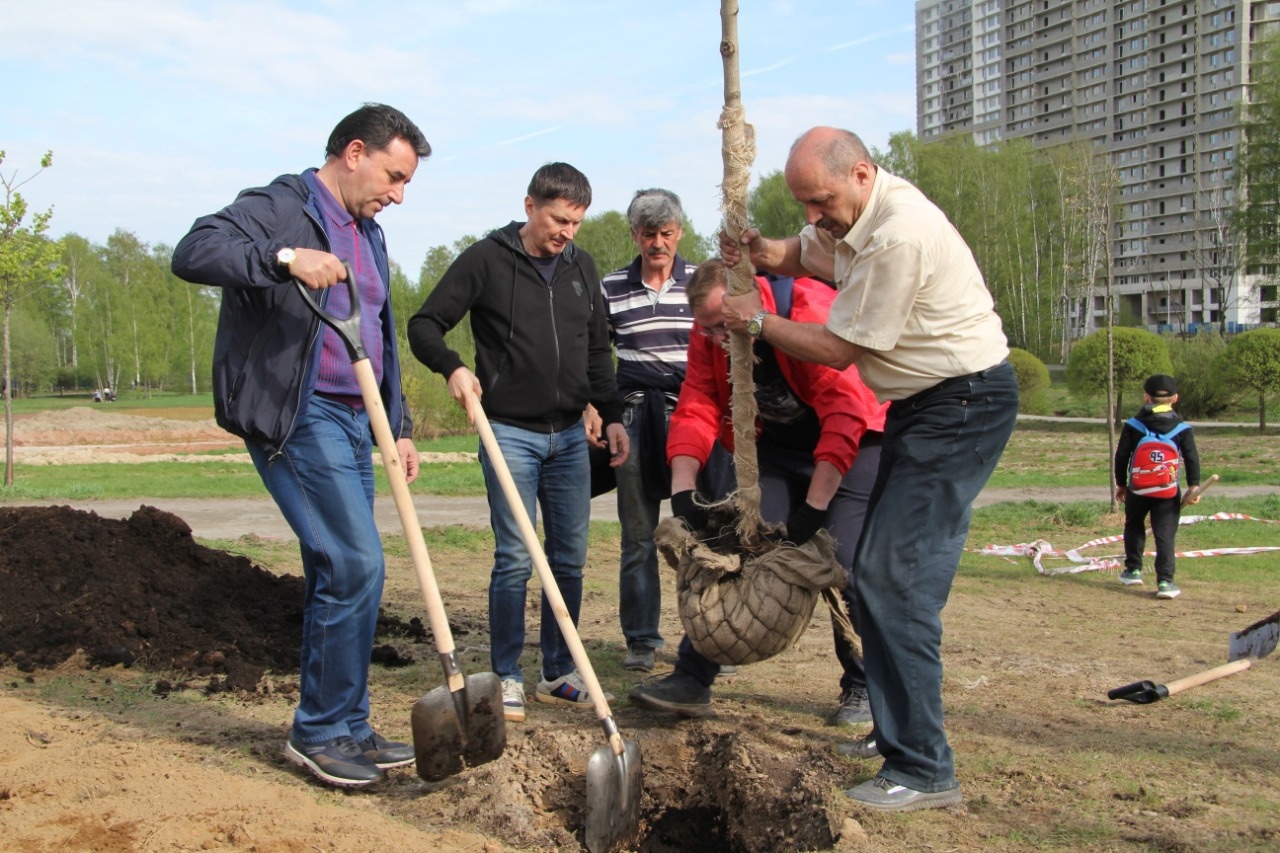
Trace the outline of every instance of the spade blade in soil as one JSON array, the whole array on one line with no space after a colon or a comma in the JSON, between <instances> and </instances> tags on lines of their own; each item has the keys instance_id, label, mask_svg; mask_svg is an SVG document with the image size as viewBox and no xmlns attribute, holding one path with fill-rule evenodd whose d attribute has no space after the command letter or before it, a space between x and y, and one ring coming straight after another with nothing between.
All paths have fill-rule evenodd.
<instances>
[{"instance_id":1,"label":"spade blade in soil","mask_svg":"<svg viewBox=\"0 0 1280 853\"><path fill-rule=\"evenodd\" d=\"M587 786L585 840L589 853L605 853L627 845L637 837L639 830L639 813L643 782L640 749L634 741L625 740L621 754L616 754L610 746L602 746L595 751L588 762L586 774Z\"/></svg>"},{"instance_id":2,"label":"spade blade in soil","mask_svg":"<svg viewBox=\"0 0 1280 853\"><path fill-rule=\"evenodd\" d=\"M467 675L464 689L452 693L444 686L433 689L416 702L410 715L418 776L428 781L440 781L465 769L493 761L502 755L506 745L505 722L503 711L501 681L494 672Z\"/></svg>"}]
</instances>

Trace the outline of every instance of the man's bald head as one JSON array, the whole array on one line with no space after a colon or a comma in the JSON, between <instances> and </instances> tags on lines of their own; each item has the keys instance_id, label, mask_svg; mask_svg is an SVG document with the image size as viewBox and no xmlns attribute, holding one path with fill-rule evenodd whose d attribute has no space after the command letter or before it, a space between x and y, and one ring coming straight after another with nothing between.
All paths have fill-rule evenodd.
<instances>
[{"instance_id":1,"label":"man's bald head","mask_svg":"<svg viewBox=\"0 0 1280 853\"><path fill-rule=\"evenodd\" d=\"M857 135L849 131L830 127L815 127L805 132L793 143L783 175L793 196L804 205L806 222L840 239L846 235L867 205L875 175L875 167L866 147Z\"/></svg>"}]
</instances>

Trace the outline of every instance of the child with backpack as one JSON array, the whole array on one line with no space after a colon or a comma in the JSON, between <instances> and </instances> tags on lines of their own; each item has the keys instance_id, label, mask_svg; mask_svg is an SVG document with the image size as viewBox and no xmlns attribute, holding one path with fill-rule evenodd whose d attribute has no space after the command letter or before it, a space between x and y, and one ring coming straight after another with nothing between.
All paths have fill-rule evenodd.
<instances>
[{"instance_id":1,"label":"child with backpack","mask_svg":"<svg viewBox=\"0 0 1280 853\"><path fill-rule=\"evenodd\" d=\"M1175 599L1181 592L1174 582L1175 562L1174 541L1180 518L1181 496L1179 485L1179 471L1185 469L1188 487L1195 488L1200 482L1199 457L1191 427L1172 410L1179 397L1176 382L1172 376L1159 374L1149 377L1144 384L1144 404L1135 417L1127 420L1118 441L1114 462L1116 499L1125 504L1125 567L1118 578L1125 585L1142 585L1142 565L1146 540L1146 521L1149 514L1156 548L1157 599ZM1187 501L1192 504L1200 502L1198 494Z\"/></svg>"}]
</instances>

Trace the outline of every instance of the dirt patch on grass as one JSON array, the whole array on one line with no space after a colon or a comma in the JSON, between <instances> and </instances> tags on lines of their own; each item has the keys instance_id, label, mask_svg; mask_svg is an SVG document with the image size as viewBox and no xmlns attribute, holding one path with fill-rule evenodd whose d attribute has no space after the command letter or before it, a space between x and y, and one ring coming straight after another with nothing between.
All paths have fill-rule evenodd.
<instances>
[{"instance_id":1,"label":"dirt patch on grass","mask_svg":"<svg viewBox=\"0 0 1280 853\"><path fill-rule=\"evenodd\" d=\"M14 417L15 459L25 465L70 465L100 463L184 462L208 460L210 452L219 452L218 459L248 464L251 460L247 452L224 452L243 451L244 441L224 431L212 417L193 417L191 409L160 410L166 413L158 416L156 410L122 411L114 408L114 404L100 404ZM461 463L476 461L476 453L423 453L422 462ZM0 417L0 432L5 421Z\"/></svg>"}]
</instances>

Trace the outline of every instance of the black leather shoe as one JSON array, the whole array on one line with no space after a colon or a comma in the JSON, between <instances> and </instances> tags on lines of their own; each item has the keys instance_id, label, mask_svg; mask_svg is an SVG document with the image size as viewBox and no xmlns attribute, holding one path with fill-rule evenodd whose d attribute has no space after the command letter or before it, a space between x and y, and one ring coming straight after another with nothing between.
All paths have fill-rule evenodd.
<instances>
[{"instance_id":1,"label":"black leather shoe","mask_svg":"<svg viewBox=\"0 0 1280 853\"><path fill-rule=\"evenodd\" d=\"M712 714L710 688L703 685L689 675L677 671L653 683L636 685L627 695L632 703L645 708L669 711L688 717L698 717Z\"/></svg>"},{"instance_id":2,"label":"black leather shoe","mask_svg":"<svg viewBox=\"0 0 1280 853\"><path fill-rule=\"evenodd\" d=\"M880 755L876 742L873 735L869 735L859 740L837 744L835 748L836 753L843 756L864 759L874 758Z\"/></svg>"},{"instance_id":3,"label":"black leather shoe","mask_svg":"<svg viewBox=\"0 0 1280 853\"><path fill-rule=\"evenodd\" d=\"M416 755L414 747L409 744L389 741L374 731L369 737L358 743L365 757L371 761L379 768L383 770L407 765L415 761Z\"/></svg>"}]
</instances>

